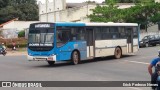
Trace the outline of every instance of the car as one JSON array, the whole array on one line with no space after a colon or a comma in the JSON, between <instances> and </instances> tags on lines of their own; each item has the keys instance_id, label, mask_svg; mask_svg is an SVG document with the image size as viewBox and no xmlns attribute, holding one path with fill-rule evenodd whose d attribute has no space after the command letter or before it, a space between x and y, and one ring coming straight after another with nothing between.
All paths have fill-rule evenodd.
<instances>
[{"instance_id":1,"label":"car","mask_svg":"<svg viewBox=\"0 0 160 90\"><path fill-rule=\"evenodd\" d=\"M139 42L139 46L142 47L157 46L155 45L160 44L160 36L158 35L148 35L146 36Z\"/></svg>"}]
</instances>

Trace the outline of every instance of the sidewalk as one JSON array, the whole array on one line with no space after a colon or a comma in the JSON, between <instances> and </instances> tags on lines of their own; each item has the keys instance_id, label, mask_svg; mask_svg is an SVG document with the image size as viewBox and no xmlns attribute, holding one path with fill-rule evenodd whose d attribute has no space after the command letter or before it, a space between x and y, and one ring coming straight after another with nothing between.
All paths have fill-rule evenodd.
<instances>
[{"instance_id":1,"label":"sidewalk","mask_svg":"<svg viewBox=\"0 0 160 90\"><path fill-rule=\"evenodd\" d=\"M7 56L16 56L27 55L27 51L7 51L6 57Z\"/></svg>"}]
</instances>

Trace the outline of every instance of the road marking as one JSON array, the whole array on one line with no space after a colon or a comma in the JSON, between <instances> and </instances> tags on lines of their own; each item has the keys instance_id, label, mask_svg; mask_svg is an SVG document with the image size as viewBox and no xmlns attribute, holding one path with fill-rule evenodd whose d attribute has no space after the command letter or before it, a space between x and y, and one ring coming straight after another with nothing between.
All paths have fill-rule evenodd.
<instances>
[{"instance_id":1,"label":"road marking","mask_svg":"<svg viewBox=\"0 0 160 90\"><path fill-rule=\"evenodd\" d=\"M128 60L124 60L124 61L134 63L142 64L149 65L150 63L143 62L133 61Z\"/></svg>"},{"instance_id":2,"label":"road marking","mask_svg":"<svg viewBox=\"0 0 160 90\"><path fill-rule=\"evenodd\" d=\"M139 88L134 87L128 87L128 88L136 90L144 90Z\"/></svg>"}]
</instances>

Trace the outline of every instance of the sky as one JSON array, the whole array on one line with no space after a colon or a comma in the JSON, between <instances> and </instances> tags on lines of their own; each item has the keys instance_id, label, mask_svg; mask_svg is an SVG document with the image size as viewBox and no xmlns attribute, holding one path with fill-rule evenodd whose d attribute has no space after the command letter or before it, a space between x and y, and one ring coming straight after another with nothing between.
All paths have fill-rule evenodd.
<instances>
[{"instance_id":1,"label":"sky","mask_svg":"<svg viewBox=\"0 0 160 90\"><path fill-rule=\"evenodd\" d=\"M66 0L66 2L71 3L78 3L88 1L95 1L99 3L101 3L106 0ZM44 0L38 0L36 1L41 1L43 3L46 1ZM53 0L48 0L51 1Z\"/></svg>"}]
</instances>

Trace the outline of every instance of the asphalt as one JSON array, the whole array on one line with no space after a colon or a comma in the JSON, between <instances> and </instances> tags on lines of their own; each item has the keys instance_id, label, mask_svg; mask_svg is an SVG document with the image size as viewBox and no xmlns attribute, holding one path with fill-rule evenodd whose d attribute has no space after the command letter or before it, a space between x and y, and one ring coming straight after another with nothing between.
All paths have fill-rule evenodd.
<instances>
[{"instance_id":1,"label":"asphalt","mask_svg":"<svg viewBox=\"0 0 160 90\"><path fill-rule=\"evenodd\" d=\"M3 81L150 81L150 77L147 71L147 67L153 58L157 57L160 46L155 46L157 47L142 48L136 53L133 55L127 55L120 59L114 59L113 57L101 58L100 58L93 60L84 61L80 64L76 65L72 65L68 63L57 63L57 64L53 66L49 66L46 62L40 61L42 62L33 62L27 61L26 57L25 55L9 56L0 56L0 80ZM35 88L38 90L51 90L49 89L58 90L87 90L138 90L150 90L150 87L120 87L116 88L110 87L93 87L87 88L82 87L72 88L60 87L58 88ZM5 90L13 90L13 88L2 88ZM29 89L33 90L33 88L23 88L23 90L27 90ZM15 90L17 90L20 88L15 88Z\"/></svg>"}]
</instances>

